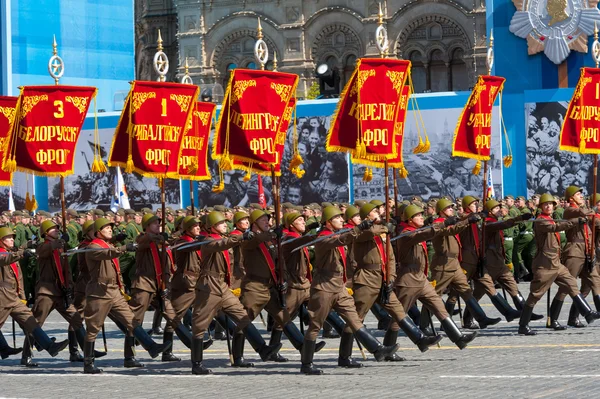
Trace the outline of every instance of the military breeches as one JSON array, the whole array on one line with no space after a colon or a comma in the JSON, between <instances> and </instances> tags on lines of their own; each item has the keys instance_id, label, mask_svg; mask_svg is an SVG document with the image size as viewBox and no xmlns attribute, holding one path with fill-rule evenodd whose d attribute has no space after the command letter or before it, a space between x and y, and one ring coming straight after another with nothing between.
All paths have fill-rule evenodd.
<instances>
[{"instance_id":1,"label":"military breeches","mask_svg":"<svg viewBox=\"0 0 600 399\"><path fill-rule=\"evenodd\" d=\"M86 297L84 292L75 292L74 295L73 305L83 319L84 317L84 312L86 300Z\"/></svg>"},{"instance_id":2,"label":"military breeches","mask_svg":"<svg viewBox=\"0 0 600 399\"><path fill-rule=\"evenodd\" d=\"M311 289L310 293L310 297L308 305L308 312L310 320L308 328L305 334L305 340L311 341L315 341L327 317L332 309L336 311L341 318L343 319L353 332L363 327L363 325L357 313L355 303L352 297L348 293L345 286L341 291L334 293Z\"/></svg>"},{"instance_id":3,"label":"military breeches","mask_svg":"<svg viewBox=\"0 0 600 399\"><path fill-rule=\"evenodd\" d=\"M403 320L406 316L405 310L394 292L390 293L388 304L382 304L380 300L380 290L381 289L355 283L353 286L353 297L355 304L357 313L360 321L364 323L364 320L368 312L375 302L382 306L392 317L395 321ZM351 332L349 326L346 326L345 332Z\"/></svg>"},{"instance_id":4,"label":"military breeches","mask_svg":"<svg viewBox=\"0 0 600 399\"><path fill-rule=\"evenodd\" d=\"M137 325L141 325L143 322L145 313L151 304L156 309L160 309L164 317L167 321L165 331L172 332L177 326L177 324L173 325L176 315L175 311L169 298L163 298L156 294L138 289L133 288L129 305L134 314L134 319Z\"/></svg>"},{"instance_id":5,"label":"military breeches","mask_svg":"<svg viewBox=\"0 0 600 399\"><path fill-rule=\"evenodd\" d=\"M456 271L436 270L432 270L431 274L433 281L436 281L435 292L437 292L439 297L444 292L446 288L450 287L458 293L465 301L470 299L473 295L471 288L462 269L458 268Z\"/></svg>"},{"instance_id":6,"label":"military breeches","mask_svg":"<svg viewBox=\"0 0 600 399\"><path fill-rule=\"evenodd\" d=\"M10 316L24 329L29 333L32 333L34 329L38 327L39 325L32 312L26 305L19 301L20 302L15 303L12 307L0 308L0 329L3 326L9 316Z\"/></svg>"},{"instance_id":7,"label":"military breeches","mask_svg":"<svg viewBox=\"0 0 600 399\"><path fill-rule=\"evenodd\" d=\"M233 319L237 326L236 333L244 329L252 321L238 298L228 289L221 294L205 291L201 291L197 290L194 303L192 325L192 332L194 338L202 339L207 329L215 316L221 311L225 313Z\"/></svg>"},{"instance_id":8,"label":"military breeches","mask_svg":"<svg viewBox=\"0 0 600 399\"><path fill-rule=\"evenodd\" d=\"M485 271L482 278L476 264L473 264L464 262L460 265L466 273L465 275L467 279L473 281L474 290L473 291L473 296L478 300L486 294L489 296L493 296L497 293L490 275ZM448 297L448 301L452 303L457 303L458 293L452 288Z\"/></svg>"},{"instance_id":9,"label":"military breeches","mask_svg":"<svg viewBox=\"0 0 600 399\"><path fill-rule=\"evenodd\" d=\"M519 291L513 274L508 268L505 264L496 264L487 266L486 268L490 276L493 280L498 282L508 293L512 297L517 296Z\"/></svg>"},{"instance_id":10,"label":"military breeches","mask_svg":"<svg viewBox=\"0 0 600 399\"><path fill-rule=\"evenodd\" d=\"M56 296L38 293L35 299L35 303L32 309L33 314L41 327L52 310L57 310L66 321L76 330L83 327L83 320L81 316L72 304L66 307L65 298L62 296Z\"/></svg>"},{"instance_id":11,"label":"military breeches","mask_svg":"<svg viewBox=\"0 0 600 399\"><path fill-rule=\"evenodd\" d=\"M287 311L290 316L290 320L293 320L297 315L299 311L301 305L305 302L309 300L310 296L310 289L293 289L289 288L286 294L286 307ZM277 324L273 327L279 330L283 329L281 325ZM307 321L303 321L306 323Z\"/></svg>"},{"instance_id":12,"label":"military breeches","mask_svg":"<svg viewBox=\"0 0 600 399\"><path fill-rule=\"evenodd\" d=\"M508 265L512 265L513 263L513 256L514 242L512 237L508 237L511 239L505 238L504 242L505 256L505 264Z\"/></svg>"},{"instance_id":13,"label":"military breeches","mask_svg":"<svg viewBox=\"0 0 600 399\"><path fill-rule=\"evenodd\" d=\"M278 294L274 288L270 288L265 285L265 290L242 290L240 301L247 311L250 320L254 320L263 309L264 309L272 316L276 323L282 326L286 324L290 321L290 315L287 309L282 309L278 299Z\"/></svg>"},{"instance_id":14,"label":"military breeches","mask_svg":"<svg viewBox=\"0 0 600 399\"><path fill-rule=\"evenodd\" d=\"M445 309L444 303L439 295L429 282L427 282L421 287L396 287L395 290L397 297L404 309L409 309L415 304L417 300L421 301L439 320L443 320L449 317L448 313ZM399 328L395 320L394 320L390 327L393 330L398 330Z\"/></svg>"},{"instance_id":15,"label":"military breeches","mask_svg":"<svg viewBox=\"0 0 600 399\"><path fill-rule=\"evenodd\" d=\"M584 267L585 259L572 257L569 257L565 260L564 265L569 272L576 280L582 271ZM564 301L568 293L568 287L561 286L554 298L560 301Z\"/></svg>"},{"instance_id":16,"label":"military breeches","mask_svg":"<svg viewBox=\"0 0 600 399\"><path fill-rule=\"evenodd\" d=\"M90 342L94 342L103 325L108 314L111 313L111 318L118 321L126 328L128 333L132 334L133 329L139 325L134 319L134 314L122 295L118 288L108 289L107 296L101 298L88 296L86 299L86 304L84 312L87 333L86 337L86 341Z\"/></svg>"},{"instance_id":17,"label":"military breeches","mask_svg":"<svg viewBox=\"0 0 600 399\"><path fill-rule=\"evenodd\" d=\"M595 295L600 295L600 274L598 269L598 265L596 264L591 271L588 268L584 267L580 274L581 282L581 293L586 297L591 291Z\"/></svg>"},{"instance_id":18,"label":"military breeches","mask_svg":"<svg viewBox=\"0 0 600 399\"><path fill-rule=\"evenodd\" d=\"M174 322L177 324L181 323L184 316L188 309L192 307L195 299L196 293L195 289L191 289L183 291L171 291L171 298L170 302L175 312L175 317Z\"/></svg>"},{"instance_id":19,"label":"military breeches","mask_svg":"<svg viewBox=\"0 0 600 399\"><path fill-rule=\"evenodd\" d=\"M569 295L574 296L578 295L580 292L577 286L576 278L571 275L567 268L563 264L557 269L550 269L542 267L534 267L533 273L534 275L530 288L530 293L525 304L532 307L540 300L554 282Z\"/></svg>"}]
</instances>

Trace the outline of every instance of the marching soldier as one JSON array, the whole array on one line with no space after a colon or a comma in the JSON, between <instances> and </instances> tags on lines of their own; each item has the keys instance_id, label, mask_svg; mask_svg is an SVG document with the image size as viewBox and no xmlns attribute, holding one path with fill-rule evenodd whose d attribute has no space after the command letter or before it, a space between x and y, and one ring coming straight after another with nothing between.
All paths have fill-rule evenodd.
<instances>
[{"instance_id":1,"label":"marching soldier","mask_svg":"<svg viewBox=\"0 0 600 399\"><path fill-rule=\"evenodd\" d=\"M141 221L140 217L132 208L125 211L126 224L124 230L127 237L124 241L124 244L135 243L138 236L141 234L142 230L137 221ZM121 267L122 265L121 272L123 276L123 280L128 293L131 289L131 279L135 272L135 255L128 252L124 252L119 260Z\"/></svg>"},{"instance_id":2,"label":"marching soldier","mask_svg":"<svg viewBox=\"0 0 600 399\"><path fill-rule=\"evenodd\" d=\"M0 330L10 315L29 335L30 335L41 348L47 351L53 357L68 346L69 341L56 342L47 335L38 323L30 310L25 304L25 295L23 289L23 279L21 269L18 262L24 257L32 256L30 249L15 249L14 244L15 235L11 228L3 227L0 230L0 304ZM21 352L20 348L11 348L0 333L0 355L2 359Z\"/></svg>"},{"instance_id":3,"label":"marching soldier","mask_svg":"<svg viewBox=\"0 0 600 399\"><path fill-rule=\"evenodd\" d=\"M594 203L596 211L595 219L596 233L595 254L596 252L594 267L589 272L589 278L582 279L581 284L581 293L584 298L591 292L593 293L593 300L597 311L600 311L600 288L600 275L598 265L600 261L600 198L600 194L596 193L594 196Z\"/></svg>"},{"instance_id":4,"label":"marching soldier","mask_svg":"<svg viewBox=\"0 0 600 399\"><path fill-rule=\"evenodd\" d=\"M566 235L567 243L562 252L562 262L574 278L581 276L582 284L585 280L589 287L593 285L593 281L590 277L590 271L594 269L594 266L591 253L592 243L592 232L588 223L566 230ZM568 220L579 218L585 218L594 214L594 212L585 206L585 200L582 193L583 189L575 186L571 186L566 189L565 198L569 205L564 210L563 217ZM563 330L567 328L560 324L558 320L563 303L568 291L567 287L561 286L557 292L552 302L550 312L551 322L548 327L557 330ZM585 325L579 321L577 307L574 302L570 310L568 320L568 325L577 328L585 327ZM600 287L594 287L597 292Z\"/></svg>"},{"instance_id":5,"label":"marching soldier","mask_svg":"<svg viewBox=\"0 0 600 399\"><path fill-rule=\"evenodd\" d=\"M240 245L233 248L233 260L232 271L233 275L232 288L236 289L241 287L241 283L245 275L244 261ZM250 227L249 216L246 212L239 211L234 214L233 221L235 228L231 233L233 235L241 235Z\"/></svg>"},{"instance_id":6,"label":"marching soldier","mask_svg":"<svg viewBox=\"0 0 600 399\"><path fill-rule=\"evenodd\" d=\"M359 318L363 322L368 311L376 303L383 307L393 318L397 322L387 330L382 345L391 347L396 345L398 334L398 325L411 340L423 352L440 341L441 337L426 337L405 313L404 309L393 291L396 279L395 258L392 250L388 251L381 235L388 233L388 227L381 225L381 218L379 212L382 207L373 202L361 206L360 217L373 225L368 229L362 231L354 241L354 257L357 263L353 278L353 296ZM344 367L360 367L363 366L350 358L352 352L353 336L350 327L346 326L340 341L340 356L338 360L338 365ZM384 358L388 361L404 361L402 357L393 354ZM390 272L389 283L385 279L389 267Z\"/></svg>"},{"instance_id":7,"label":"marching soldier","mask_svg":"<svg viewBox=\"0 0 600 399\"><path fill-rule=\"evenodd\" d=\"M562 222L556 223L551 216L557 203L551 194L543 194L539 202L541 213L538 218L544 221L535 224L535 238L538 251L537 255L534 259L534 277L531 283L530 293L523 309L519 324L519 334L526 335L536 335L535 331L531 330L528 325L535 305L543 296L555 280L559 286L566 288L567 294L571 296L577 307L588 323L600 318L600 314L591 310L577 287L577 281L569 272L567 268L561 263L561 252L559 231L566 230L585 225L587 221L586 217L581 217Z\"/></svg>"},{"instance_id":8,"label":"marching soldier","mask_svg":"<svg viewBox=\"0 0 600 399\"><path fill-rule=\"evenodd\" d=\"M310 323L304 339L301 352L301 372L310 375L318 375L324 373L319 369L315 368L313 364L317 336L331 309L335 310L346 322L353 332L356 338L369 352L374 354L376 360L380 361L394 354L398 349L398 345L384 346L368 331L361 321L356 311L355 302L349 294L345 285L346 281L346 258L344 246L356 239L360 232L368 229L372 226L372 222L366 221L355 227L350 231L338 235L334 234L343 228L344 221L341 211L334 206L324 208L322 215L322 223L324 227L318 235L327 238L315 244L315 261L308 308ZM340 347L340 357L346 353L344 348Z\"/></svg>"},{"instance_id":9,"label":"marching soldier","mask_svg":"<svg viewBox=\"0 0 600 399\"><path fill-rule=\"evenodd\" d=\"M36 249L40 271L36 289L36 297L32 312L41 327L52 310L57 310L72 328L68 333L70 348L70 361L79 361L80 356L77 350L77 342L83 348L86 333L82 318L73 305L74 289L72 277L65 259L62 255L66 244L67 234L61 234L58 225L50 220L45 220L40 227L41 236L44 240ZM31 346L26 343L22 355L21 364L30 367L36 367L31 358Z\"/></svg>"},{"instance_id":10,"label":"marching soldier","mask_svg":"<svg viewBox=\"0 0 600 399\"><path fill-rule=\"evenodd\" d=\"M522 223L518 228L518 232L515 242L514 240L513 257L513 264L519 276L523 275L527 272L528 276L531 272L532 268L532 260L536 253L535 242L533 235L533 230L532 223ZM521 215L526 213L531 214L531 210L526 205L526 198L520 195L516 200L516 205L517 209ZM527 278L526 281L530 281Z\"/></svg>"},{"instance_id":11,"label":"marching soldier","mask_svg":"<svg viewBox=\"0 0 600 399\"><path fill-rule=\"evenodd\" d=\"M280 349L281 344L274 347L267 345L252 323L251 319L237 297L231 292L230 285L232 274L230 268L230 258L229 249L254 238L254 233L248 230L241 235L233 235L226 238L227 226L225 218L219 211L213 211L207 216L205 225L210 231L205 239L211 242L202 247L202 260L200 274L196 288L196 296L194 304L192 331L193 335L192 346L192 373L198 375L209 374L213 372L203 365L203 337L212 320L221 310L226 314L234 319L236 327L232 344L233 357L234 361L232 365L236 367L253 367L252 363L246 362L243 357L244 335L264 362ZM266 236L270 237L270 233L259 233L258 236ZM226 317L224 324L229 328Z\"/></svg>"}]
</instances>

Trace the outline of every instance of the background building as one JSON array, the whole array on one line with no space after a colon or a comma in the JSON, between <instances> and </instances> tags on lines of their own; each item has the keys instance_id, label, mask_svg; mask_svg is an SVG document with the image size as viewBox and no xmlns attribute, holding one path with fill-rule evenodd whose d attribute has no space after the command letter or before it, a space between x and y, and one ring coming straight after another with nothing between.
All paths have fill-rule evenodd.
<instances>
[{"instance_id":1,"label":"background building","mask_svg":"<svg viewBox=\"0 0 600 399\"><path fill-rule=\"evenodd\" d=\"M129 88L128 82L134 78L134 60L133 1L119 0L0 0L0 94L9 95L19 95L18 86L29 85L52 84L53 80L49 77L47 69L48 61L52 53L52 41L55 34L59 53L65 63L65 73L59 83L66 84L94 86L98 88L97 101L98 109L107 111L120 111L123 100Z\"/></svg>"},{"instance_id":2,"label":"background building","mask_svg":"<svg viewBox=\"0 0 600 399\"><path fill-rule=\"evenodd\" d=\"M280 71L295 73L301 76L298 93L301 98L313 82L315 67L325 62L340 75L339 86L343 87L353 70L357 58L379 55L373 37L377 27L379 0L321 0L317 1L283 0L138 0L136 8L136 55L138 79L156 79L151 63L156 45L157 33L160 28L171 63L171 80L181 73L184 60L188 59L191 75L196 84L227 83L231 68L256 68L253 52L257 31L257 17L261 18L265 42L269 45L271 61L276 51ZM468 90L474 83L475 76L485 70L485 0L442 0L436 1L382 0L392 55L413 61L413 79L416 92Z\"/></svg>"}]
</instances>

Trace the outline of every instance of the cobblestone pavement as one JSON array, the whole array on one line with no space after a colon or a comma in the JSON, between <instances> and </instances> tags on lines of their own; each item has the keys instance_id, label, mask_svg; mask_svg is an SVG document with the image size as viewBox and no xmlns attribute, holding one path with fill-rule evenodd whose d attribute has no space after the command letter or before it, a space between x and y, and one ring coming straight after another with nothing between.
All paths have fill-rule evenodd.
<instances>
[{"instance_id":1,"label":"cobblestone pavement","mask_svg":"<svg viewBox=\"0 0 600 399\"><path fill-rule=\"evenodd\" d=\"M446 337L439 348L433 348L423 355L404 336L399 338L400 352L408 360L400 363L377 363L369 355L364 368L352 370L337 368L338 339L329 339L325 348L315 356L315 363L326 371L324 376L306 376L299 373L299 355L285 339L282 354L291 359L287 364L263 363L247 343L245 357L256 362L256 367L251 369L235 369L228 366L227 346L225 341L216 342L205 354L205 364L215 372L210 376L193 376L190 372L190 351L176 339L173 352L184 359L179 363L164 363L150 359L146 352L139 350L138 357L147 364L145 369L126 369L122 368L123 336L112 323L106 323L109 354L95 363L106 372L98 376L83 375L81 363L68 363L68 350L51 359L45 352L35 352L35 359L41 366L36 369L26 369L19 365L19 356L0 361L0 397L62 398L105 398L110 396L126 398L156 398L210 395L260 397L324 397L328 398L401 397L407 394L417 398L475 397L482 398L576 398L600 396L600 375L598 356L600 349L600 323L581 329L556 332L544 328L545 320L530 323L539 334L534 337L518 336L516 320L511 323L502 322L481 332L479 337L465 350L459 351ZM54 311L44 326L49 334L60 339L66 339L66 322ZM377 322L371 314L365 323L382 340L383 332L376 330ZM500 316L486 298L481 304L489 316ZM1 330L12 346L11 319ZM571 301L567 300L562 310L561 323L565 324ZM546 298L536 306L536 312L545 314ZM268 341L268 334L259 320L256 324ZM520 290L527 296L529 284L520 284ZM149 325L153 315L147 313L145 327ZM24 340L22 334L17 334L18 345ZM96 348L102 350L102 342L99 338ZM355 347L354 356L360 358L360 352Z\"/></svg>"}]
</instances>

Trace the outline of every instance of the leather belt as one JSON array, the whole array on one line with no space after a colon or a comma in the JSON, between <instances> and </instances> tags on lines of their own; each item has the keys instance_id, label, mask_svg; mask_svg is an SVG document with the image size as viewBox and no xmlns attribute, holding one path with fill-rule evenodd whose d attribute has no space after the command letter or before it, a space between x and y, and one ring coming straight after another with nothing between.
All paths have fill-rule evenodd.
<instances>
[{"instance_id":1,"label":"leather belt","mask_svg":"<svg viewBox=\"0 0 600 399\"><path fill-rule=\"evenodd\" d=\"M0 287L3 287L11 289L16 289L16 284L3 281L0 281Z\"/></svg>"},{"instance_id":2,"label":"leather belt","mask_svg":"<svg viewBox=\"0 0 600 399\"><path fill-rule=\"evenodd\" d=\"M200 272L195 272L186 270L182 272L184 273L183 274L189 277L198 278L200 276Z\"/></svg>"},{"instance_id":3,"label":"leather belt","mask_svg":"<svg viewBox=\"0 0 600 399\"><path fill-rule=\"evenodd\" d=\"M575 239L568 241L568 243L585 243L585 240L583 239Z\"/></svg>"},{"instance_id":4,"label":"leather belt","mask_svg":"<svg viewBox=\"0 0 600 399\"><path fill-rule=\"evenodd\" d=\"M97 283L111 285L117 285L118 283L116 279L114 278L104 278L100 277L97 279ZM91 280L87 283L93 283Z\"/></svg>"},{"instance_id":5,"label":"leather belt","mask_svg":"<svg viewBox=\"0 0 600 399\"><path fill-rule=\"evenodd\" d=\"M246 280L248 280L261 283L267 285L274 283L272 277L266 278L253 275L248 275L247 273L246 278Z\"/></svg>"},{"instance_id":6,"label":"leather belt","mask_svg":"<svg viewBox=\"0 0 600 399\"><path fill-rule=\"evenodd\" d=\"M224 273L220 273L212 271L203 271L198 275L201 276L210 276L218 279L225 280L226 274Z\"/></svg>"},{"instance_id":7,"label":"leather belt","mask_svg":"<svg viewBox=\"0 0 600 399\"><path fill-rule=\"evenodd\" d=\"M382 265L380 264L358 264L356 268L358 271L358 269L371 270L380 270L382 269Z\"/></svg>"}]
</instances>

